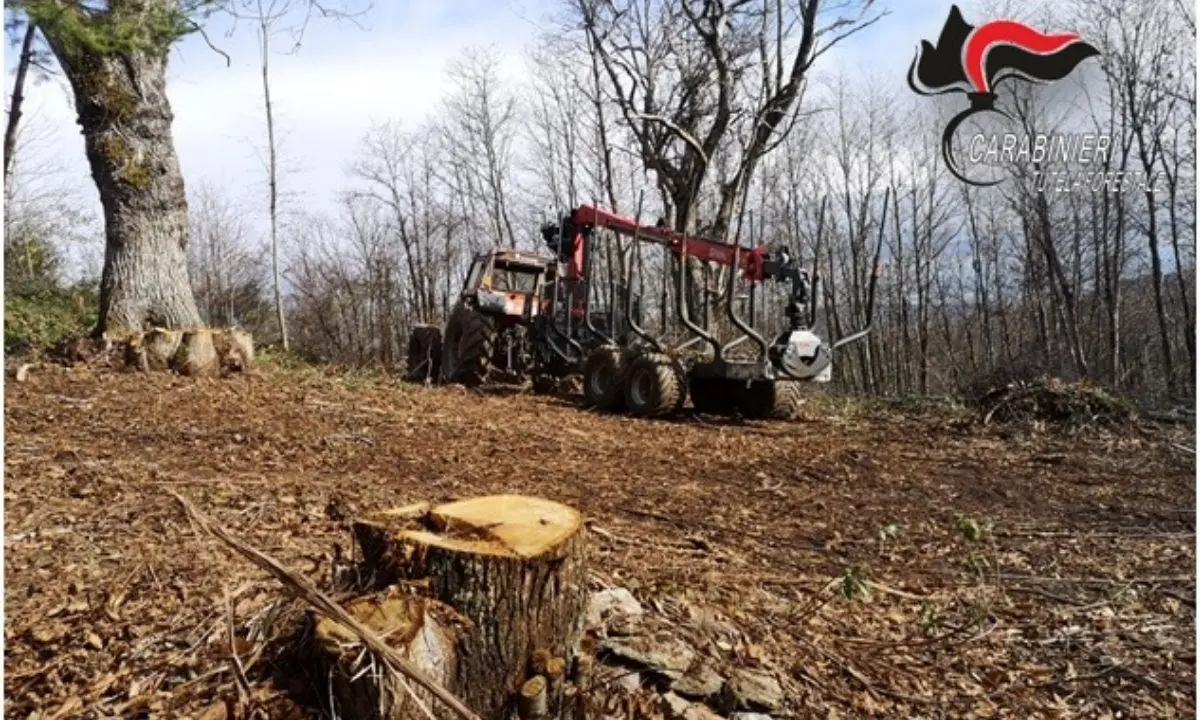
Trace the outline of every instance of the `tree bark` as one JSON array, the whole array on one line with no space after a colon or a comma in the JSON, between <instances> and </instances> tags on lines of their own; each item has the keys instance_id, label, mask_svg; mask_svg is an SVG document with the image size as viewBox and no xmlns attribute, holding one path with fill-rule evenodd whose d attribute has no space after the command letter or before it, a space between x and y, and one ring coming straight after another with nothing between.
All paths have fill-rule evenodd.
<instances>
[{"instance_id":1,"label":"tree bark","mask_svg":"<svg viewBox=\"0 0 1200 720\"><path fill-rule=\"evenodd\" d=\"M458 667L449 687L483 717L507 720L518 708L521 688L534 677L556 667L571 667L582 628L586 600L585 557L581 513L551 501L519 496L491 496L431 508L419 506L381 513L354 524L354 534L361 548L365 566L383 585L404 581L428 581L431 596L460 612L471 624L456 643ZM563 683L551 683L546 701L550 717L561 717L567 709Z\"/></svg>"},{"instance_id":2,"label":"tree bark","mask_svg":"<svg viewBox=\"0 0 1200 720\"><path fill-rule=\"evenodd\" d=\"M171 368L180 374L186 376L209 377L218 374L220 366L211 331L206 329L184 331L182 335L177 349L170 362Z\"/></svg>"},{"instance_id":3,"label":"tree bark","mask_svg":"<svg viewBox=\"0 0 1200 720\"><path fill-rule=\"evenodd\" d=\"M166 90L166 47L110 55L75 49L70 38L60 37L55 29L42 30L72 87L91 172L99 192L105 218L106 254L101 280L99 317L94 335L117 335L150 327L181 328L202 324L188 277L186 250L189 229L186 194L171 129L172 113Z\"/></svg>"},{"instance_id":4,"label":"tree bark","mask_svg":"<svg viewBox=\"0 0 1200 720\"><path fill-rule=\"evenodd\" d=\"M167 330L156 328L143 335L143 344L147 361L146 365L148 370L161 371L169 369L172 359L176 354L182 341L182 333L178 331Z\"/></svg>"},{"instance_id":5,"label":"tree bark","mask_svg":"<svg viewBox=\"0 0 1200 720\"><path fill-rule=\"evenodd\" d=\"M5 189L9 188L9 182L16 146L17 136L24 98L24 91L28 70L32 60L32 49L38 26L31 22L27 25L20 52L15 76L14 85L4 141L4 181Z\"/></svg>"},{"instance_id":6,"label":"tree bark","mask_svg":"<svg viewBox=\"0 0 1200 720\"><path fill-rule=\"evenodd\" d=\"M419 705L432 710L440 706L432 694L388 670L380 658L369 652L352 632L337 622L314 614L311 618L316 661L320 677L328 678L329 700L333 716L361 720L427 720ZM387 640L388 644L444 688L452 680L457 664L453 646L460 630L454 622L452 611L429 599L389 592L384 598L364 597L350 601L345 608L350 615Z\"/></svg>"}]
</instances>

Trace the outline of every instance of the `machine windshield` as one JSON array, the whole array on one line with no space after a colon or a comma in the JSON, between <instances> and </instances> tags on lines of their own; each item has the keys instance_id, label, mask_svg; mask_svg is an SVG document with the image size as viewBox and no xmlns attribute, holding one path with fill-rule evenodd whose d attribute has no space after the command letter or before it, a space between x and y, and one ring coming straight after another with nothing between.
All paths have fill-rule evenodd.
<instances>
[{"instance_id":1,"label":"machine windshield","mask_svg":"<svg viewBox=\"0 0 1200 720\"><path fill-rule=\"evenodd\" d=\"M503 292L512 292L531 293L535 291L537 280L541 271L526 267L497 265L494 269L491 286L493 290Z\"/></svg>"}]
</instances>

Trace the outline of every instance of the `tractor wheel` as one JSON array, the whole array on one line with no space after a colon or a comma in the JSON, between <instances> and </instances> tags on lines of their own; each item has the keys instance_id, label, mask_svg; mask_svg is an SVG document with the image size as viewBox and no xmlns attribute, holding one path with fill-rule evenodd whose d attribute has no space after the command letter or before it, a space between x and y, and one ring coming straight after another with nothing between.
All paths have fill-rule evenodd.
<instances>
[{"instance_id":1,"label":"tractor wheel","mask_svg":"<svg viewBox=\"0 0 1200 720\"><path fill-rule=\"evenodd\" d=\"M587 358L582 369L583 379L583 388L586 404L604 412L618 412L624 408L624 389L622 381L625 368L625 364L621 348L611 345L606 345L594 350Z\"/></svg>"},{"instance_id":2,"label":"tractor wheel","mask_svg":"<svg viewBox=\"0 0 1200 720\"><path fill-rule=\"evenodd\" d=\"M433 326L417 326L410 332L407 354L405 380L412 382L424 382L430 378L438 378L440 374L442 343L441 329Z\"/></svg>"},{"instance_id":3,"label":"tractor wheel","mask_svg":"<svg viewBox=\"0 0 1200 720\"><path fill-rule=\"evenodd\" d=\"M736 386L732 381L716 378L692 379L689 385L689 393L696 413L727 416L732 414L736 406L735 400Z\"/></svg>"},{"instance_id":4,"label":"tractor wheel","mask_svg":"<svg viewBox=\"0 0 1200 720\"><path fill-rule=\"evenodd\" d=\"M802 382L790 380L778 380L774 381L756 381L751 383L749 387L738 388L737 407L747 419L790 419L795 417L803 401Z\"/></svg>"},{"instance_id":5,"label":"tractor wheel","mask_svg":"<svg viewBox=\"0 0 1200 720\"><path fill-rule=\"evenodd\" d=\"M463 309L452 316L447 326L443 343L442 380L447 383L459 383L467 387L477 387L486 381L490 373L495 337L495 328L491 318L469 309Z\"/></svg>"},{"instance_id":6,"label":"tractor wheel","mask_svg":"<svg viewBox=\"0 0 1200 720\"><path fill-rule=\"evenodd\" d=\"M666 355L655 353L639 356L630 365L626 375L625 390L625 405L633 415L643 417L655 417L675 413L682 409L686 396L686 384L675 362Z\"/></svg>"}]
</instances>

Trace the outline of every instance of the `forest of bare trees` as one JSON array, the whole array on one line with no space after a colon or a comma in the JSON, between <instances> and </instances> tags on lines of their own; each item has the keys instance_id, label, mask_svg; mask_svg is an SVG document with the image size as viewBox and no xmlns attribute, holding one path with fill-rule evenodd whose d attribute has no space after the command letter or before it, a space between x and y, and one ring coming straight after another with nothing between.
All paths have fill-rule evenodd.
<instances>
[{"instance_id":1,"label":"forest of bare trees","mask_svg":"<svg viewBox=\"0 0 1200 720\"><path fill-rule=\"evenodd\" d=\"M792 247L822 276L821 330L834 338L867 322L874 245L882 239L872 334L835 361L835 377L847 390L885 394L953 393L995 373L1048 373L1093 379L1158 402L1177 402L1193 393L1195 358L1195 23L1186 4L1135 0L1064 3L1040 16L1008 12L1039 26L1075 28L1102 52L1049 94L1014 83L1003 98L1027 133L1088 132L1113 138L1105 170L1144 173L1156 179L1150 192L1039 192L1027 173L988 189L961 184L944 168L938 140L955 100L935 101L912 94L903 80L909 56L867 70L838 66L836 49L867 27L892 20L878 4L717 0L563 0L528 56L528 74L519 81L503 77L489 48L468 48L447 72L443 103L420 126L381 121L360 139L356 157L347 158L339 214L291 216L280 226L285 315L292 350L317 361L397 366L411 325L445 319L473 253L498 245L539 248L538 226L557 212L592 202L632 216L642 200L642 219L717 238ZM268 344L280 335L274 304L270 245L248 230L244 208L217 187L189 186L191 224L188 259L199 312L209 324L242 324ZM5 232L8 256L21 234Z\"/></svg>"}]
</instances>

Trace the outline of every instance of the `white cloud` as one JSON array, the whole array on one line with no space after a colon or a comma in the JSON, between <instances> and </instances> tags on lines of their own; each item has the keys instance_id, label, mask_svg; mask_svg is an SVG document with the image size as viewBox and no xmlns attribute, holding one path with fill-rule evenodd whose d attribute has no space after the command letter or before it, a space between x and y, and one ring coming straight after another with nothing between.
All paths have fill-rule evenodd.
<instances>
[{"instance_id":1,"label":"white cloud","mask_svg":"<svg viewBox=\"0 0 1200 720\"><path fill-rule=\"evenodd\" d=\"M358 141L372 122L395 118L414 126L435 109L445 90L445 71L449 62L470 45L493 45L499 53L505 75L524 75L523 53L535 30L517 8L499 3L462 10L436 12L437 3L415 3L406 17L396 17L397 6L384 5L365 31L347 25L310 31L298 53L271 56L271 90L285 171L285 190L304 211L331 209ZM266 140L260 70L252 28L242 27L232 39L210 32L214 43L227 49L234 60L231 68L198 37L188 38L170 60L168 90L174 114L173 132L186 183L211 182L235 199L263 206L264 169L260 156ZM90 176L68 86L61 78L27 89L28 117L47 126L54 139L28 149L32 155L50 153L61 169L62 179L98 208L98 197ZM275 42L282 51L290 44L285 36Z\"/></svg>"},{"instance_id":2,"label":"white cloud","mask_svg":"<svg viewBox=\"0 0 1200 720\"><path fill-rule=\"evenodd\" d=\"M347 23L312 25L299 52L271 56L272 91L282 148L283 189L293 208L309 211L334 211L337 194L346 182L344 169L354 156L359 139L373 122L392 118L414 126L433 111L444 94L447 64L468 46L492 45L500 53L502 74L515 81L529 75L524 53L537 31L535 24L551 0L457 0L451 3L399 3L377 1L363 31ZM232 68L197 35L184 40L170 59L168 90L174 114L174 136L186 182L193 188L202 181L214 185L246 208L249 222L265 228L264 168L260 155L265 142L260 71L253 27L242 26L232 38L213 25L209 37L232 55ZM842 45L820 61L821 70L862 69L879 72L898 86L917 39L936 34L948 6L932 0L915 0L881 22ZM90 176L69 89L61 78L28 89L30 122L45 123L54 138L31 149L31 154L52 155L64 183L92 205L93 215L100 217L98 196ZM281 51L288 47L286 36L275 41ZM888 63L879 63L881 50L886 51Z\"/></svg>"}]
</instances>

